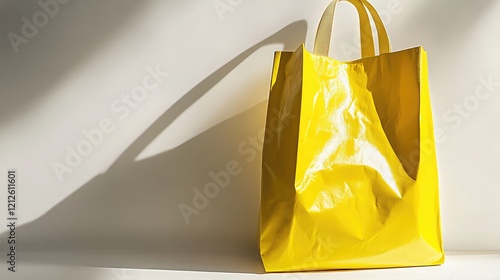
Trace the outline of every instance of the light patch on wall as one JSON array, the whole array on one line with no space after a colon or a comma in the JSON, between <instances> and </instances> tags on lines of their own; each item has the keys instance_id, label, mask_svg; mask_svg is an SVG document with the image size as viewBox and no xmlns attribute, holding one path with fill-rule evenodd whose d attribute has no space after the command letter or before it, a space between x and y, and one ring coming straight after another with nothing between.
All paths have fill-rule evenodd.
<instances>
[{"instance_id":1,"label":"light patch on wall","mask_svg":"<svg viewBox=\"0 0 500 280\"><path fill-rule=\"evenodd\" d=\"M152 142L140 153L136 159L138 161L151 157L175 148L179 146L214 126L226 120L243 112L268 98L273 53L277 50L282 49L282 45L274 44L262 48L252 54L227 75L223 77L212 89L202 89L199 94L203 96L187 110L186 110ZM256 116L256 121L261 120L261 116Z\"/></svg>"}]
</instances>

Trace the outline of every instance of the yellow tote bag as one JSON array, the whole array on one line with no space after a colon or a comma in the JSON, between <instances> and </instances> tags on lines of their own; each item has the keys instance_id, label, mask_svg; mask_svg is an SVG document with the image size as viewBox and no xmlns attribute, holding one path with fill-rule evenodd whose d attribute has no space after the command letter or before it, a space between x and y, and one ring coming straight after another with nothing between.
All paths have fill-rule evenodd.
<instances>
[{"instance_id":1,"label":"yellow tote bag","mask_svg":"<svg viewBox=\"0 0 500 280\"><path fill-rule=\"evenodd\" d=\"M320 22L313 53L308 52L303 45L293 52L275 52L274 63L266 124L266 133L263 152L260 227L260 253L267 272L337 269L351 269L433 265L443 264L444 256L441 237L436 156L427 73L427 58L422 46L390 53L389 40L381 19L373 7L365 0L346 0L357 8L363 35L369 35L362 40L361 59L344 63L328 57L334 9L339 0L335 0L327 8ZM380 55L375 54L369 13L377 29Z\"/></svg>"}]
</instances>

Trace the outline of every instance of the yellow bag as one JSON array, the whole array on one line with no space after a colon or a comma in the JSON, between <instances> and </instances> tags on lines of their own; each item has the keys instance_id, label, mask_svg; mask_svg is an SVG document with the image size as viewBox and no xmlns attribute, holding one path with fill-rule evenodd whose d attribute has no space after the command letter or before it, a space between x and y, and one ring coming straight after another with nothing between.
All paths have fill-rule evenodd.
<instances>
[{"instance_id":1,"label":"yellow bag","mask_svg":"<svg viewBox=\"0 0 500 280\"><path fill-rule=\"evenodd\" d=\"M327 8L319 25L313 53L309 53L303 45L293 52L275 52L274 63L266 124L266 134L263 153L260 225L260 251L266 272L338 269L346 269L436 265L445 262L441 237L436 156L427 73L427 56L422 46L390 53L389 40L381 19L373 7L365 0L349 0L358 10L362 32L367 37L362 40L362 59L349 62L341 62L328 57L334 9L339 0L334 0ZM367 9L377 27L380 55L375 55L373 38Z\"/></svg>"}]
</instances>

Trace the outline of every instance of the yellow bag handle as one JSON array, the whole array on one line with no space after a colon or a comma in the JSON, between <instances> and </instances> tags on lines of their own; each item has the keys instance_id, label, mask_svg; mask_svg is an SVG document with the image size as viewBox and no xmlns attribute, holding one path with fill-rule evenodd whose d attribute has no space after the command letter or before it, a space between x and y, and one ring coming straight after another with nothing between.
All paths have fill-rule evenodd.
<instances>
[{"instance_id":1,"label":"yellow bag handle","mask_svg":"<svg viewBox=\"0 0 500 280\"><path fill-rule=\"evenodd\" d=\"M373 6L367 0L333 0L326 9L322 17L317 30L314 47L314 54L319 55L328 56L332 31L334 13L336 5L341 1L347 1L354 5L358 11L361 33L361 51L362 57L366 57L375 56L373 36L369 18L366 9L370 12L376 27L379 41L379 50L380 54L386 53L390 53L390 45L388 36L384 25L379 15ZM363 38L364 34L369 35L367 38Z\"/></svg>"}]
</instances>

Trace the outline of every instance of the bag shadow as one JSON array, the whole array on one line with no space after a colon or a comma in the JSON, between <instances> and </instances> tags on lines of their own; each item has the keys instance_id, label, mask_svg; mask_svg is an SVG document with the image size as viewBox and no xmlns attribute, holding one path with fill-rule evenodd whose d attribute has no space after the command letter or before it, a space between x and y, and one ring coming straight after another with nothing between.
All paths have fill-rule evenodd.
<instances>
[{"instance_id":1,"label":"bag shadow","mask_svg":"<svg viewBox=\"0 0 500 280\"><path fill-rule=\"evenodd\" d=\"M274 34L244 51L199 83L185 94L126 149L105 173L97 175L39 218L18 227L18 243L25 262L100 267L113 267L143 269L161 269L199 271L260 273L264 272L258 250L258 216L260 197L260 151L255 147L255 157L238 152L238 147L263 130L267 102L263 102L244 112L220 123L173 149L145 159L137 161L137 157L149 144L187 109L252 54L264 46L272 44L283 44L285 49L294 49L306 39L307 21L301 20L290 24ZM195 186L200 189L211 180L209 172L223 170L230 160L236 160L240 165L242 172L230 178L230 184L221 190L218 196L210 200L209 205L198 214L191 216L191 223L187 225L179 210L179 204L192 202L194 194L192 190ZM1 239L5 241L7 234L2 232ZM269 81L255 81L256 84Z\"/></svg>"}]
</instances>

